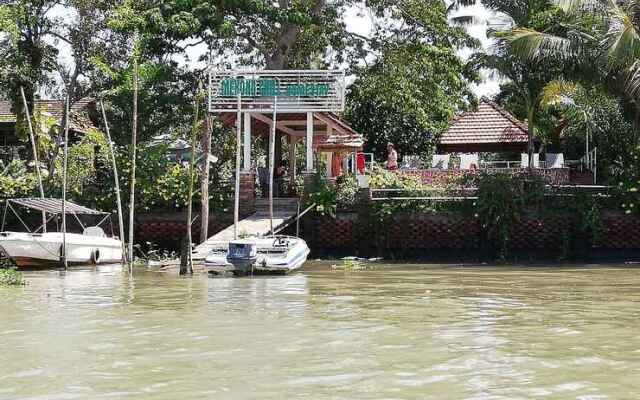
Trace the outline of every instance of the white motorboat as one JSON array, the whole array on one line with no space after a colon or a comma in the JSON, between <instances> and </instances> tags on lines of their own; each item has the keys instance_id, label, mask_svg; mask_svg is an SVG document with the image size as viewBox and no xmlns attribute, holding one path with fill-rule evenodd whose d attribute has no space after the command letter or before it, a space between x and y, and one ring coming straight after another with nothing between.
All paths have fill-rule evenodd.
<instances>
[{"instance_id":1,"label":"white motorboat","mask_svg":"<svg viewBox=\"0 0 640 400\"><path fill-rule=\"evenodd\" d=\"M226 243L220 243L211 250L205 260L205 268L210 272L217 274L231 272L237 275L244 275L254 273L286 274L301 268L306 261L310 251L305 241L299 238L287 236L276 236L272 237L242 239Z\"/></svg>"},{"instance_id":2,"label":"white motorboat","mask_svg":"<svg viewBox=\"0 0 640 400\"><path fill-rule=\"evenodd\" d=\"M62 204L60 199L8 199L5 205L2 224L0 231L0 255L9 259L19 267L50 267L63 266L65 257L68 264L83 265L93 265L118 263L122 261L122 242L116 237L108 237L100 226L110 219L110 214L83 207L67 201L65 207L65 214L74 216L83 233L46 232L46 225L56 221L62 215ZM4 231L10 210L17 221L22 224L27 232ZM39 219L41 214L45 220L41 226L34 231L30 230L27 222L35 218ZM19 207L31 210L23 219L15 209ZM94 226L84 226L82 219L98 221Z\"/></svg>"}]
</instances>

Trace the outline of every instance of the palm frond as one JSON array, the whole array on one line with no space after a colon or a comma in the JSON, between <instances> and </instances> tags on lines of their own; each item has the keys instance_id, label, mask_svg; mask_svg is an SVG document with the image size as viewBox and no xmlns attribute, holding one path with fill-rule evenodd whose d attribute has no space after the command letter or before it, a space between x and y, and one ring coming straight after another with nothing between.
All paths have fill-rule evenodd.
<instances>
[{"instance_id":1,"label":"palm frond","mask_svg":"<svg viewBox=\"0 0 640 400\"><path fill-rule=\"evenodd\" d=\"M609 57L609 62L614 66L624 66L634 62L640 55L640 36L634 23L633 18L618 6L615 5L610 8L610 17L609 28L603 43Z\"/></svg>"},{"instance_id":2,"label":"palm frond","mask_svg":"<svg viewBox=\"0 0 640 400\"><path fill-rule=\"evenodd\" d=\"M509 31L496 33L496 37L505 40L509 45L510 52L520 58L531 60L550 57L565 59L576 55L579 49L578 45L570 39L540 32L527 28L516 28Z\"/></svg>"},{"instance_id":3,"label":"palm frond","mask_svg":"<svg viewBox=\"0 0 640 400\"><path fill-rule=\"evenodd\" d=\"M474 25L478 25L486 22L486 20L480 17L468 15L460 15L462 16L450 17L450 21L453 25L458 26L465 27Z\"/></svg>"},{"instance_id":4,"label":"palm frond","mask_svg":"<svg viewBox=\"0 0 640 400\"><path fill-rule=\"evenodd\" d=\"M625 70L625 91L627 95L631 98L639 99L640 95L640 60L636 60L632 65Z\"/></svg>"},{"instance_id":5,"label":"palm frond","mask_svg":"<svg viewBox=\"0 0 640 400\"><path fill-rule=\"evenodd\" d=\"M562 10L566 12L573 13L579 11L585 11L601 9L607 6L608 0L557 0L556 3Z\"/></svg>"},{"instance_id":6,"label":"palm frond","mask_svg":"<svg viewBox=\"0 0 640 400\"><path fill-rule=\"evenodd\" d=\"M471 6L476 4L478 0L454 0L448 5L447 10L447 14L452 13L450 12L456 11L461 7Z\"/></svg>"},{"instance_id":7,"label":"palm frond","mask_svg":"<svg viewBox=\"0 0 640 400\"><path fill-rule=\"evenodd\" d=\"M540 104L543 108L547 108L553 106L570 102L572 97L577 91L579 87L576 83L563 80L554 80L550 82L543 88L540 100Z\"/></svg>"}]
</instances>

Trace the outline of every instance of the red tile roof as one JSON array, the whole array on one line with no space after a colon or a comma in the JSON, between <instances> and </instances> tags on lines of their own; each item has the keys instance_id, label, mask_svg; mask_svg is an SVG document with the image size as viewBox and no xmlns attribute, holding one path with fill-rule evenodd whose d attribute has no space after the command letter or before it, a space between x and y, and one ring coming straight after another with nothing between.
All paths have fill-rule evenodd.
<instances>
[{"instance_id":1,"label":"red tile roof","mask_svg":"<svg viewBox=\"0 0 640 400\"><path fill-rule=\"evenodd\" d=\"M86 133L91 129L96 129L96 128L87 114L95 108L95 100L89 98L85 98L78 101L71 106L70 129L75 132ZM36 100L35 107L35 111L61 121L64 111L64 102L60 100ZM16 122L16 117L11 110L11 105L9 101L0 101L0 122L11 123Z\"/></svg>"},{"instance_id":2,"label":"red tile roof","mask_svg":"<svg viewBox=\"0 0 640 400\"><path fill-rule=\"evenodd\" d=\"M528 143L528 125L520 121L493 101L483 97L477 111L463 113L454 118L448 130L443 133L439 140L439 144L443 146L462 146L466 144L474 145L483 144L505 144Z\"/></svg>"}]
</instances>

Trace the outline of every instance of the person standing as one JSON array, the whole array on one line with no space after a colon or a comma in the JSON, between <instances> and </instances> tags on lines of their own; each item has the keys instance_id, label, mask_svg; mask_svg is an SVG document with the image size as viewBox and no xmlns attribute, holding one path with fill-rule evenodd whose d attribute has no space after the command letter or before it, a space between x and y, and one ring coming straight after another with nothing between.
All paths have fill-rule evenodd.
<instances>
[{"instance_id":1,"label":"person standing","mask_svg":"<svg viewBox=\"0 0 640 400\"><path fill-rule=\"evenodd\" d=\"M387 146L388 155L387 168L387 169L392 170L397 170L398 168L398 154L393 143L389 143Z\"/></svg>"}]
</instances>

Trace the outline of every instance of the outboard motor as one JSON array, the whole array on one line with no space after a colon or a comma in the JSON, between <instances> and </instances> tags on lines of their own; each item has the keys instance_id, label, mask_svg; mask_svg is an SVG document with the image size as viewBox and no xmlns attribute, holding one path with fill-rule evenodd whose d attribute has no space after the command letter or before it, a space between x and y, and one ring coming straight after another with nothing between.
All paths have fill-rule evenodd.
<instances>
[{"instance_id":1,"label":"outboard motor","mask_svg":"<svg viewBox=\"0 0 640 400\"><path fill-rule=\"evenodd\" d=\"M237 240L229 243L227 258L228 262L238 269L249 271L256 262L258 257L257 249L257 245L255 242L247 240Z\"/></svg>"}]
</instances>

